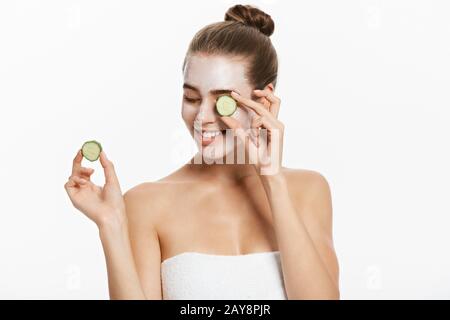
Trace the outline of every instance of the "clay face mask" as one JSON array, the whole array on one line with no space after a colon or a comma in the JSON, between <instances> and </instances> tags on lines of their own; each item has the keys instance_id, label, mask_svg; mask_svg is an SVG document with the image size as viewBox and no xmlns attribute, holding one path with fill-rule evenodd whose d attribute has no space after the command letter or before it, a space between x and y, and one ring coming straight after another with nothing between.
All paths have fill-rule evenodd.
<instances>
[{"instance_id":1,"label":"clay face mask","mask_svg":"<svg viewBox=\"0 0 450 320\"><path fill-rule=\"evenodd\" d=\"M225 129L228 129L227 125L221 121L220 116L229 116L239 121L241 127L245 129L250 128L252 118L254 111L239 105L231 96L232 89L243 96L251 97L252 88L246 76L246 64L244 60L225 56L219 56L195 54L187 58L184 74L184 92L185 96L182 113L185 122L199 146L203 147L202 152L204 156L212 158L221 158L232 151L236 146L232 136L224 133ZM201 133L201 129L211 131L211 133ZM217 136L215 131L221 132Z\"/></svg>"},{"instance_id":2,"label":"clay face mask","mask_svg":"<svg viewBox=\"0 0 450 320\"><path fill-rule=\"evenodd\" d=\"M225 56L219 56L199 54L194 54L188 58L184 72L184 83L192 87L196 87L196 94L202 101L202 105L198 106L201 110L197 109L196 121L212 122L214 120L221 125L220 120L213 117L219 117L226 114L233 115L236 119L240 121L242 126L246 127L249 122L247 118L252 114L251 110L234 108L234 101L231 97L229 91L234 90L244 96L250 97L252 89L246 76L246 64L244 60ZM245 112L239 112L231 113L234 109ZM221 98L221 96L226 96L230 98Z\"/></svg>"}]
</instances>

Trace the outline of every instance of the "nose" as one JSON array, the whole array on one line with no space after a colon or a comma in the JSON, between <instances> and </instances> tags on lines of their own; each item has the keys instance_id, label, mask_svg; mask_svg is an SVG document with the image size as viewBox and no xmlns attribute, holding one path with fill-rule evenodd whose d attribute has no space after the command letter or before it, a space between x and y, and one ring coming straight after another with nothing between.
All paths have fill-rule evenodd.
<instances>
[{"instance_id":1,"label":"nose","mask_svg":"<svg viewBox=\"0 0 450 320\"><path fill-rule=\"evenodd\" d=\"M214 123L217 119L217 115L215 109L214 103L205 99L200 106L199 110L196 116L196 121L202 123Z\"/></svg>"}]
</instances>

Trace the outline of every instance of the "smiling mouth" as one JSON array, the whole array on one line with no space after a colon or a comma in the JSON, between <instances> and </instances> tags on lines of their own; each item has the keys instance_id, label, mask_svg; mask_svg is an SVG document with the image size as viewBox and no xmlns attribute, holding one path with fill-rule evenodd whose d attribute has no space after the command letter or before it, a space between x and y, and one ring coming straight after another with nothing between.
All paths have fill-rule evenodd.
<instances>
[{"instance_id":1,"label":"smiling mouth","mask_svg":"<svg viewBox=\"0 0 450 320\"><path fill-rule=\"evenodd\" d=\"M195 134L197 138L201 143L204 146L208 145L214 142L216 138L220 136L224 136L226 133L226 129L222 130L203 131L195 130Z\"/></svg>"},{"instance_id":2,"label":"smiling mouth","mask_svg":"<svg viewBox=\"0 0 450 320\"><path fill-rule=\"evenodd\" d=\"M225 128L224 130L210 131L202 131L204 132L197 131L197 133L202 139L203 140L211 140L216 137L222 135L224 135L226 132Z\"/></svg>"}]
</instances>

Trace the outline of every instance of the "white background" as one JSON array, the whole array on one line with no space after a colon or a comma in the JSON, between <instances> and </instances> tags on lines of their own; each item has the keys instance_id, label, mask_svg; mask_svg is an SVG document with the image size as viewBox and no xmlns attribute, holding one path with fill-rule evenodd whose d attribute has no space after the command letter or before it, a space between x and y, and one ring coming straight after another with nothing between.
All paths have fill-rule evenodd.
<instances>
[{"instance_id":1,"label":"white background","mask_svg":"<svg viewBox=\"0 0 450 320\"><path fill-rule=\"evenodd\" d=\"M273 1L251 1L271 15L277 25L272 40L278 52L280 64L277 94L283 100L279 118L286 124L283 166L320 171L328 180L333 192L335 244L341 268L341 295L343 299L389 299L450 298L450 239L449 168L450 6L448 1L379 0L375 1ZM115 164L124 191L142 182L155 180L172 172L191 157L195 147L181 118L182 77L181 65L191 37L204 25L221 20L233 1L30 1L0 1L0 298L108 299L104 255L95 225L72 207L63 186L69 176L74 155L84 141L97 138ZM100 164L82 162L96 169L93 182L103 183Z\"/></svg>"}]
</instances>

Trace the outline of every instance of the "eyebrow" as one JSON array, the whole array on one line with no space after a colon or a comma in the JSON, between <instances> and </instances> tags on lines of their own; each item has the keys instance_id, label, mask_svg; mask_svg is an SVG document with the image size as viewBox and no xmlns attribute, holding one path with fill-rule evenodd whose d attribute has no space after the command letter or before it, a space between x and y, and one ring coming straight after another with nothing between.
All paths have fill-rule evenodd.
<instances>
[{"instance_id":1,"label":"eyebrow","mask_svg":"<svg viewBox=\"0 0 450 320\"><path fill-rule=\"evenodd\" d=\"M230 91L234 91L240 94L237 90L233 89L213 89L215 90L210 90L210 93L213 95L228 94L232 92ZM194 86L187 83L184 83L183 86L184 89L189 89L194 90L198 92L200 92L200 90Z\"/></svg>"}]
</instances>

